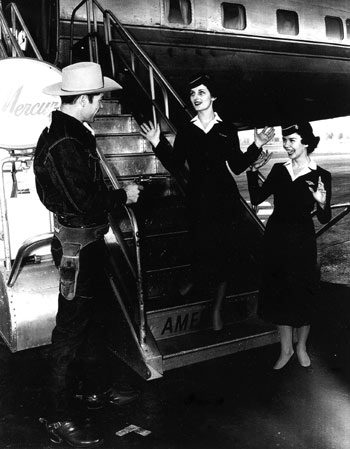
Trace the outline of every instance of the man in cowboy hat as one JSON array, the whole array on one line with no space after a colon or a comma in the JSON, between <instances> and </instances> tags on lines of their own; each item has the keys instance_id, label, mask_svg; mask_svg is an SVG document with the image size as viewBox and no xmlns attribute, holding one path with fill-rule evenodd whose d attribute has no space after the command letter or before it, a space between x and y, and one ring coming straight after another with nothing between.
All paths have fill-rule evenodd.
<instances>
[{"instance_id":1,"label":"man in cowboy hat","mask_svg":"<svg viewBox=\"0 0 350 449\"><path fill-rule=\"evenodd\" d=\"M44 419L51 440L55 442L64 441L75 447L96 447L104 442L101 437L75 421L71 401L74 396L69 376L72 363L77 361L79 353L87 346L97 348L95 332L97 328L95 319L106 307L106 280L102 262L106 257L103 237L108 229L108 213L127 203L133 203L138 200L140 187L132 183L124 189L108 190L104 182L96 149L96 142L92 129L86 124L93 122L100 107L104 92L122 89L114 80L102 76L100 65L87 61L66 66L62 71L62 82L46 87L44 93L61 97L61 109L53 112L51 124L44 129L38 141L34 161L34 168L38 195L45 206L55 215L55 230L51 248L55 264L60 270L60 287L56 325L53 331L50 359L52 373L50 385L53 413L49 422ZM122 391L111 387L98 395L85 391L83 396L90 405L102 405L106 403L122 404L132 401L138 394L129 387ZM92 385L97 376L91 375L88 379L90 389L99 387ZM104 368L104 378L110 372ZM90 370L84 369L84 375L88 374ZM100 328L104 321L100 319Z\"/></svg>"}]
</instances>

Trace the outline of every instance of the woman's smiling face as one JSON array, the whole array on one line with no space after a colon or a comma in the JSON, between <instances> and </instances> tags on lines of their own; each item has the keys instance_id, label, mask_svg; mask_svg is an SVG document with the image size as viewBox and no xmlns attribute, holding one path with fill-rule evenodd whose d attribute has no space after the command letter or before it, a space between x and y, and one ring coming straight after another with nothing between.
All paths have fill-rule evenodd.
<instances>
[{"instance_id":1,"label":"woman's smiling face","mask_svg":"<svg viewBox=\"0 0 350 449\"><path fill-rule=\"evenodd\" d=\"M301 141L302 139L300 135L296 133L294 133L288 136L283 136L283 146L287 153L289 158L293 160L298 158L307 154L307 145L304 145Z\"/></svg>"},{"instance_id":2,"label":"woman's smiling face","mask_svg":"<svg viewBox=\"0 0 350 449\"><path fill-rule=\"evenodd\" d=\"M206 110L212 107L216 97L212 97L212 96L208 88L203 84L200 85L191 89L190 94L190 99L193 106L196 111L198 112Z\"/></svg>"}]
</instances>

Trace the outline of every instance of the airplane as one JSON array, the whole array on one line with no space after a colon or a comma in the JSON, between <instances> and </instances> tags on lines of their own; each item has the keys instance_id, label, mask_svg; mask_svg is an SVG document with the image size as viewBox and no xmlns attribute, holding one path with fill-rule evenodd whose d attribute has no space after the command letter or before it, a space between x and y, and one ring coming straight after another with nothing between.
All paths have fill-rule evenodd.
<instances>
[{"instance_id":1,"label":"airplane","mask_svg":"<svg viewBox=\"0 0 350 449\"><path fill-rule=\"evenodd\" d=\"M100 5L113 13L132 35L182 98L186 101L188 96L186 81L195 74L202 71L212 74L220 87L217 104L222 114L243 128L258 124L279 124L282 118L301 117L310 121L349 115L350 92L350 6L347 0L287 0L275 1L243 0L239 2L215 0L100 0ZM45 59L61 67L68 63L69 29L71 15L78 2L74 0L34 0L30 2L18 0L17 4L31 32L45 54ZM87 13L83 7L77 11L75 21L86 20ZM115 44L124 47L118 36L114 36ZM83 26L76 23L77 39ZM2 0L3 8L10 1Z\"/></svg>"},{"instance_id":2,"label":"airplane","mask_svg":"<svg viewBox=\"0 0 350 449\"><path fill-rule=\"evenodd\" d=\"M187 81L196 73L204 71L213 75L219 87L218 113L242 130L266 124L277 125L288 119L304 119L311 121L350 115L350 6L347 1L255 0L226 1L212 0L68 0L16 0L0 0L1 18L0 61L17 58L27 64L31 59L57 71L72 62L91 60L101 63L104 73L116 78L124 87L121 98L107 98L102 113L94 125L102 162L109 184L114 188L132 179L145 184L144 205L137 210L127 209L123 215L111 217L111 233L107 238L111 254L111 285L124 316L117 328L123 331L122 341L127 345L119 355L146 379L157 378L169 369L276 342L278 338L276 330L256 320L259 247L263 231L263 224L242 197L242 217L249 244L241 257L242 273L231 288L227 302L227 316L235 318L217 341L207 336L210 301L206 296L186 305L167 295L176 282L185 283L188 276L188 237L184 221L181 176L171 178L140 134L138 125L147 115L160 122L168 138L173 140L178 124L189 117ZM11 195L11 210L6 214L6 191L1 190L2 224L5 231L5 269L0 280L0 293L4 299L0 304L0 332L12 352L48 344L54 320L57 294L57 274L49 257L32 254L41 238L30 236L18 250L8 242L13 210L24 206ZM2 168L1 177L20 175L20 167L30 164L32 143L27 153L8 145L12 168L8 174ZM18 87L11 103L0 104L0 113L40 110L39 99L32 104L20 104ZM13 19L19 13L26 26L17 32ZM41 239L45 245L50 239L51 221ZM350 211L349 203L339 218L335 217L327 229ZM120 272L127 272L128 285L118 277ZM22 193L13 184L12 192ZM18 39L18 46L9 34ZM243 275L246 270L252 278Z\"/></svg>"}]
</instances>

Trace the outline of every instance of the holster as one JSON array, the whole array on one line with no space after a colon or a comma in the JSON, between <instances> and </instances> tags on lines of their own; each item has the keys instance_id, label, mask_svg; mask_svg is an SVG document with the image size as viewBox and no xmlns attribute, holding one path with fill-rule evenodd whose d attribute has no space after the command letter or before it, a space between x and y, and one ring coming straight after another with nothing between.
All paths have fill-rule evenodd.
<instances>
[{"instance_id":1,"label":"holster","mask_svg":"<svg viewBox=\"0 0 350 449\"><path fill-rule=\"evenodd\" d=\"M102 238L108 231L109 227L107 224L89 228L72 228L61 225L55 216L54 223L54 234L61 244L63 253L59 267L60 275L60 292L65 299L71 300L75 297L80 266L80 253L83 248L92 243Z\"/></svg>"}]
</instances>

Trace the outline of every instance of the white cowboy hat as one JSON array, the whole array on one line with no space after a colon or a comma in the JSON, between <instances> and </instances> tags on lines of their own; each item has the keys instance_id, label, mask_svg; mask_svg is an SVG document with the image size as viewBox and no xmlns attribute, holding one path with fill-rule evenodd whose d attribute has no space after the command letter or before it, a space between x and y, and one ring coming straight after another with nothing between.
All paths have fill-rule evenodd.
<instances>
[{"instance_id":1,"label":"white cowboy hat","mask_svg":"<svg viewBox=\"0 0 350 449\"><path fill-rule=\"evenodd\" d=\"M103 77L100 65L93 62L80 62L68 66L62 69L62 82L56 83L48 86L43 89L44 93L49 95L62 96L98 93L122 89L122 86L113 80L107 77Z\"/></svg>"}]
</instances>

